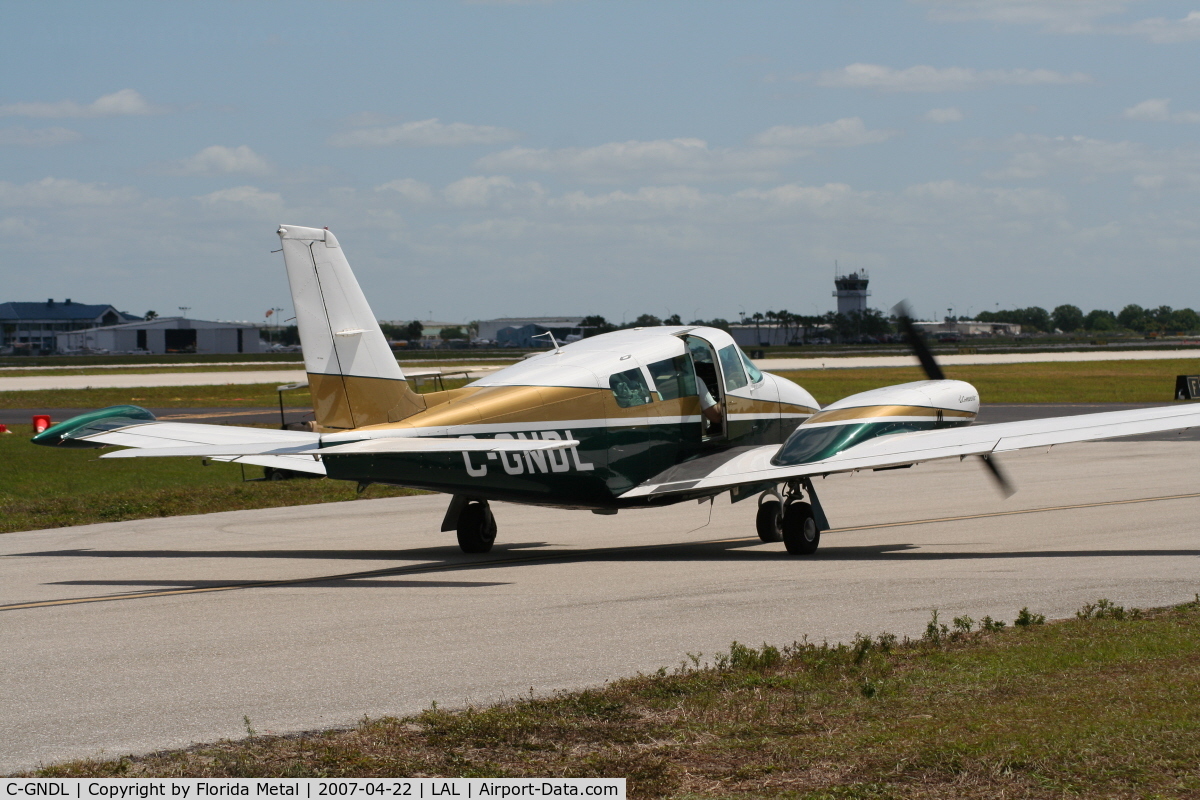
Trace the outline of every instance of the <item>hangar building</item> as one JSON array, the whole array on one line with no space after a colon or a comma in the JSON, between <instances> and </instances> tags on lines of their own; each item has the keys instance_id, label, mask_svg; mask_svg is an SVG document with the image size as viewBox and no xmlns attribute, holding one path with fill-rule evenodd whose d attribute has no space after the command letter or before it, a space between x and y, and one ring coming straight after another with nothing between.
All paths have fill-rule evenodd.
<instances>
[{"instance_id":1,"label":"hangar building","mask_svg":"<svg viewBox=\"0 0 1200 800\"><path fill-rule=\"evenodd\" d=\"M178 353L262 353L258 326L248 323L223 322L189 319L181 317L166 317L62 333L56 335L58 352L76 352L86 350L102 350L112 352L145 352L155 354Z\"/></svg>"}]
</instances>

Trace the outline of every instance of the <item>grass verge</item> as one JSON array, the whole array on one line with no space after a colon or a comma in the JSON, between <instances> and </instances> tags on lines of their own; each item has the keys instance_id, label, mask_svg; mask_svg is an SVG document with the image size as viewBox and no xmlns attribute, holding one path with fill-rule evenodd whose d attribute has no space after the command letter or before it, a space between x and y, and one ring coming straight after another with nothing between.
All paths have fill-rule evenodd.
<instances>
[{"instance_id":1,"label":"grass verge","mask_svg":"<svg viewBox=\"0 0 1200 800\"><path fill-rule=\"evenodd\" d=\"M277 407L279 400L278 386L285 382L281 380L272 383L120 388L34 390L0 392L0 409L97 409L115 405L132 404L148 408L220 408ZM310 391L306 388L282 393L286 408L312 408Z\"/></svg>"},{"instance_id":2,"label":"grass verge","mask_svg":"<svg viewBox=\"0 0 1200 800\"><path fill-rule=\"evenodd\" d=\"M848 646L800 642L781 648L737 644L708 661L695 654L674 670L617 681L603 688L450 712L435 706L415 717L363 720L356 728L283 737L257 736L247 718L248 739L110 761L80 761L40 770L41 777L133 776L232 777L283 776L628 777L631 797L945 798L1198 797L1200 787L1200 594L1195 602L1147 612L1126 609L1104 600L1085 606L1074 619L1048 625L1024 608L1013 625L959 617L949 626L934 616L920 641L860 636Z\"/></svg>"},{"instance_id":3,"label":"grass verge","mask_svg":"<svg viewBox=\"0 0 1200 800\"><path fill-rule=\"evenodd\" d=\"M956 366L944 368L948 378L966 381L978 388L982 403L1116 403L1171 402L1174 398L1175 378L1181 374L1196 374L1200 369L1200 358L1153 361L1065 362ZM925 379L923 373L915 368L878 368L787 371L778 373L804 387L823 405L855 393L884 386Z\"/></svg>"},{"instance_id":4,"label":"grass verge","mask_svg":"<svg viewBox=\"0 0 1200 800\"><path fill-rule=\"evenodd\" d=\"M0 533L135 519L352 500L357 497L354 484L341 481L298 479L287 481L243 482L241 466L216 461L206 467L197 459L137 459L97 460L100 450L39 447L30 443L31 426L15 426L15 434L0 436ZM371 486L360 496L365 498L408 495L418 492L393 487ZM247 477L261 477L262 469L246 466Z\"/></svg>"}]
</instances>

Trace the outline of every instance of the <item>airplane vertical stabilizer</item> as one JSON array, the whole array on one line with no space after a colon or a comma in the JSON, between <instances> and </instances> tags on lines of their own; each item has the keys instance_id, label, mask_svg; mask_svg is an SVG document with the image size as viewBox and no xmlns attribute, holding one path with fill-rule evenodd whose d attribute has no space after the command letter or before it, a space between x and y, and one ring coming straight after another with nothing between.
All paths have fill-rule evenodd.
<instances>
[{"instance_id":1,"label":"airplane vertical stabilizer","mask_svg":"<svg viewBox=\"0 0 1200 800\"><path fill-rule=\"evenodd\" d=\"M318 426L325 428L347 429L401 420L426 408L423 398L409 386L334 235L326 229L281 225L277 232L280 237Z\"/></svg>"}]
</instances>

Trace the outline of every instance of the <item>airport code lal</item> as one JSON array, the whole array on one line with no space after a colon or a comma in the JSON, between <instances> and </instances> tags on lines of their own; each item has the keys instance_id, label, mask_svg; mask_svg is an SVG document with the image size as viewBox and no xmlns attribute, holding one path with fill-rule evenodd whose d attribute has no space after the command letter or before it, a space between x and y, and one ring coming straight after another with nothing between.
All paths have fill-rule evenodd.
<instances>
[{"instance_id":1,"label":"airport code lal","mask_svg":"<svg viewBox=\"0 0 1200 800\"><path fill-rule=\"evenodd\" d=\"M184 800L225 797L373 798L466 798L596 797L626 800L626 778L498 778L342 779L338 780L273 778L267 779L131 778L106 778L102 779L9 779L4 782L4 797L9 798L100 798L106 800L144 800L169 797Z\"/></svg>"}]
</instances>

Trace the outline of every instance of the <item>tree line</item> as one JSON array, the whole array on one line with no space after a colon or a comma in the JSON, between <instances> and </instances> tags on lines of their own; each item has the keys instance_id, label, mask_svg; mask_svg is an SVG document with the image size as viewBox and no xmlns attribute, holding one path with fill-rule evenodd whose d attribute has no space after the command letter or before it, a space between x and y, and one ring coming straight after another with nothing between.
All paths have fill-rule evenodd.
<instances>
[{"instance_id":1,"label":"tree line","mask_svg":"<svg viewBox=\"0 0 1200 800\"><path fill-rule=\"evenodd\" d=\"M1109 332L1125 329L1136 332L1188 332L1200 329L1200 314L1189 308L1174 309L1165 305L1152 309L1130 304L1117 313L1096 308L1086 314L1077 306L1066 304L1049 311L1036 307L981 312L974 317L980 322L999 322L1021 324L1023 331L1029 329L1045 332L1061 331L1067 333L1080 331Z\"/></svg>"}]
</instances>

